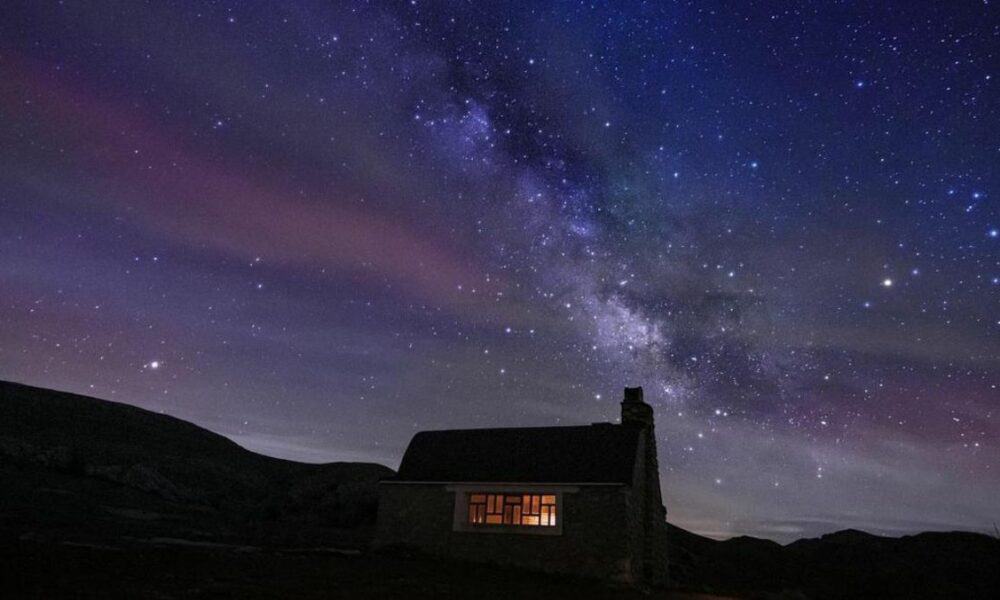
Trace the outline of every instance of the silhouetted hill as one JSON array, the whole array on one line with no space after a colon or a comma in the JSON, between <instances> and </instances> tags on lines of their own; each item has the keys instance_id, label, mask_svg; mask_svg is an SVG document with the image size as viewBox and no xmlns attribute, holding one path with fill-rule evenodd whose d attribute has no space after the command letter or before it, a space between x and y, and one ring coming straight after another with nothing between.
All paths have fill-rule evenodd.
<instances>
[{"instance_id":1,"label":"silhouetted hill","mask_svg":"<svg viewBox=\"0 0 1000 600\"><path fill-rule=\"evenodd\" d=\"M1000 540L983 534L963 532L929 532L895 538L885 537L851 529L825 535L817 539L801 539L785 546L772 541L743 536L723 541L711 540L671 525L672 573L677 583L688 589L738 595L742 597L798 597L819 599L834 598L1000 598Z\"/></svg>"},{"instance_id":2,"label":"silhouetted hill","mask_svg":"<svg viewBox=\"0 0 1000 600\"><path fill-rule=\"evenodd\" d=\"M198 522L199 527L235 535L273 535L281 539L297 533L313 536L322 527L354 529L372 524L377 507L377 481L394 473L381 465L360 463L304 464L260 455L247 450L228 439L180 419L115 402L0 381L0 471L8 510L0 519L0 527L17 511L21 523L37 521L46 526L49 515L40 508L78 510L85 524L113 515L158 515L145 521ZM103 498L101 506L88 506L96 498ZM72 514L62 515L71 522Z\"/></svg>"}]
</instances>

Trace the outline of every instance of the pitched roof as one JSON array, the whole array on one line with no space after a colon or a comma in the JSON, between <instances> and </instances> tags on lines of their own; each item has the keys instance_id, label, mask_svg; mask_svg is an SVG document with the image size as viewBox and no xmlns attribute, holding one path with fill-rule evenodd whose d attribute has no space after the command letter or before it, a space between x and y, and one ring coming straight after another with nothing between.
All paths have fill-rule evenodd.
<instances>
[{"instance_id":1,"label":"pitched roof","mask_svg":"<svg viewBox=\"0 0 1000 600\"><path fill-rule=\"evenodd\" d=\"M612 483L631 484L640 431L638 427L603 423L587 426L424 431L416 434L405 452L396 479L404 481L547 483Z\"/></svg>"}]
</instances>

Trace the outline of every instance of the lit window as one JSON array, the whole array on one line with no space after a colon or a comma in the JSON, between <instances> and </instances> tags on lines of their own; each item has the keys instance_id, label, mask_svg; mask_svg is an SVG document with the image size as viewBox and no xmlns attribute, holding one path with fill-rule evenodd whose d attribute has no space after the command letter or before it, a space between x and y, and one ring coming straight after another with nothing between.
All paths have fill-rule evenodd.
<instances>
[{"instance_id":1,"label":"lit window","mask_svg":"<svg viewBox=\"0 0 1000 600\"><path fill-rule=\"evenodd\" d=\"M482 494L473 494L470 496L469 507L469 515L470 523L477 524L481 524L485 522L486 506L487 506L486 495Z\"/></svg>"},{"instance_id":2,"label":"lit window","mask_svg":"<svg viewBox=\"0 0 1000 600\"><path fill-rule=\"evenodd\" d=\"M557 512L556 495L474 493L469 495L468 512L470 524L483 525L547 526L556 526Z\"/></svg>"}]
</instances>

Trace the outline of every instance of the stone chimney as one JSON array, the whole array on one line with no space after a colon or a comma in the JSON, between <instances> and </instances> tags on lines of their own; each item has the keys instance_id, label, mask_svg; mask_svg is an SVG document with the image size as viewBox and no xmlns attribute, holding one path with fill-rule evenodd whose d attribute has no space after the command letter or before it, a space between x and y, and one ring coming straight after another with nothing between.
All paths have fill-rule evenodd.
<instances>
[{"instance_id":1,"label":"stone chimney","mask_svg":"<svg viewBox=\"0 0 1000 600\"><path fill-rule=\"evenodd\" d=\"M624 398L621 404L621 424L632 424L650 428L654 427L654 419L652 407L644 402L643 397L643 391L642 387L624 388Z\"/></svg>"},{"instance_id":2,"label":"stone chimney","mask_svg":"<svg viewBox=\"0 0 1000 600\"><path fill-rule=\"evenodd\" d=\"M640 512L642 525L639 543L641 547L641 578L653 583L663 584L667 578L666 513L661 496L653 408L644 402L642 387L626 387L621 405L621 425L637 427L641 430L642 465L639 477L635 484L638 508Z\"/></svg>"}]
</instances>

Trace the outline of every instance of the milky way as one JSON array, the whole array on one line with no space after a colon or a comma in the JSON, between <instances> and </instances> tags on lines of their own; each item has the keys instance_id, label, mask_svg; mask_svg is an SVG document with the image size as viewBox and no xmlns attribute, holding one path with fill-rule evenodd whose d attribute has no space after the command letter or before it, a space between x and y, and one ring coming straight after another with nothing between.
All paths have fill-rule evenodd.
<instances>
[{"instance_id":1,"label":"milky way","mask_svg":"<svg viewBox=\"0 0 1000 600\"><path fill-rule=\"evenodd\" d=\"M990 530L1000 504L1000 91L1000 18L993 4L980 2L865 6L776 3L282 3L276 6L111 2L95 5L5 2L0 26L0 377L125 402L194 421L257 451L300 460L371 460L395 466L414 431L443 428L574 424L616 420L622 386L642 385L655 408L665 502L671 522L714 536L753 534L783 541L851 526L888 534L933 529Z\"/></svg>"}]
</instances>

